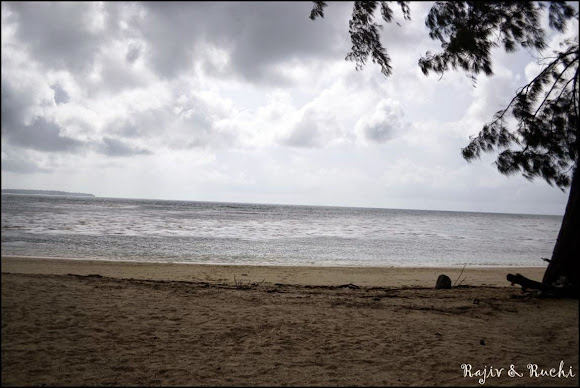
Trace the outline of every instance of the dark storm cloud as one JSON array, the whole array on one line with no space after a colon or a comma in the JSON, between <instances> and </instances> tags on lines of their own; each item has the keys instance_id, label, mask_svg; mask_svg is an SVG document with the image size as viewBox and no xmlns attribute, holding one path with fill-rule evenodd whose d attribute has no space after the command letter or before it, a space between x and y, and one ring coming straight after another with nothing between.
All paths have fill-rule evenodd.
<instances>
[{"instance_id":1,"label":"dark storm cloud","mask_svg":"<svg viewBox=\"0 0 580 388\"><path fill-rule=\"evenodd\" d=\"M386 122L381 123L369 124L364 128L364 132L367 139L377 143L383 143L392 138L394 130L392 123Z\"/></svg>"},{"instance_id":2,"label":"dark storm cloud","mask_svg":"<svg viewBox=\"0 0 580 388\"><path fill-rule=\"evenodd\" d=\"M172 111L171 107L165 106L134 113L122 120L116 121L108 126L107 131L113 138L123 138L128 143L140 140L149 144L149 148L167 147L174 150L181 150L195 148L203 148L208 146L219 147L234 145L238 135L234 130L220 129L215 127L214 120L219 117L210 105L194 97L190 97L188 101L183 103L182 107L188 113L179 115Z\"/></svg>"},{"instance_id":3,"label":"dark storm cloud","mask_svg":"<svg viewBox=\"0 0 580 388\"><path fill-rule=\"evenodd\" d=\"M139 27L151 48L150 56L154 68L165 77L173 77L207 54L203 51L208 47L200 43L209 44L222 49L230 54L229 75L238 75L250 81L267 81L273 79L274 67L292 58L303 59L310 57L319 57L342 53L342 47L337 49L337 43L345 32L340 33L335 23L328 23L324 20L314 21L309 20L310 3L294 2L244 2L240 3L226 2L194 3L186 2L146 2L142 4L149 12ZM330 20L343 10L343 5L336 4L328 16ZM206 63L206 68L211 68L212 63Z\"/></svg>"},{"instance_id":4,"label":"dark storm cloud","mask_svg":"<svg viewBox=\"0 0 580 388\"><path fill-rule=\"evenodd\" d=\"M288 67L290 59L308 65L309 61L319 59L342 60L350 45L348 34L348 22L352 8L350 3L332 3L327 9L325 18L312 21L308 16L313 5L309 2L105 2L101 4L88 2L9 2L2 5L14 13L8 20L14 21L16 38L28 48L35 60L47 68L71 71L80 83L86 80L86 74L102 65L104 86L119 89L123 86L134 86L134 81L122 86L117 83L131 77L136 59L143 58L147 67L163 79L173 79L199 64L209 73L221 77L239 77L251 82L274 83L287 82L282 70ZM217 66L208 56L208 47L215 47L227 53L230 61L224 68ZM102 63L102 56L120 48L125 63Z\"/></svg>"},{"instance_id":5,"label":"dark storm cloud","mask_svg":"<svg viewBox=\"0 0 580 388\"><path fill-rule=\"evenodd\" d=\"M401 134L406 125L403 120L404 114L398 105L389 100L381 100L375 108L375 111L372 116L364 118L360 120L360 129L364 137L368 141L380 144L388 141Z\"/></svg>"},{"instance_id":6,"label":"dark storm cloud","mask_svg":"<svg viewBox=\"0 0 580 388\"><path fill-rule=\"evenodd\" d=\"M167 123L171 122L172 116L165 107L159 109L151 109L132 114L121 120L117 120L109 125L107 132L116 137L124 138L129 140L144 139L150 139L168 134L165 128Z\"/></svg>"},{"instance_id":7,"label":"dark storm cloud","mask_svg":"<svg viewBox=\"0 0 580 388\"><path fill-rule=\"evenodd\" d=\"M75 73L89 71L106 36L98 32L90 31L87 27L88 22L94 18L94 11L91 3L61 2L12 2L2 5L10 8L14 12L16 21L18 25L16 32L17 37L29 47L36 60L40 62L47 67L57 69L67 69Z\"/></svg>"},{"instance_id":8,"label":"dark storm cloud","mask_svg":"<svg viewBox=\"0 0 580 388\"><path fill-rule=\"evenodd\" d=\"M40 151L52 152L71 151L77 151L85 144L81 141L60 135L61 130L60 126L53 122L49 122L44 117L39 117L30 125L4 125L4 118L2 121L2 132L6 139L12 144L25 148L34 149Z\"/></svg>"},{"instance_id":9,"label":"dark storm cloud","mask_svg":"<svg viewBox=\"0 0 580 388\"><path fill-rule=\"evenodd\" d=\"M336 133L335 129L337 125L334 119L319 113L312 109L308 109L303 115L301 119L291 130L288 136L281 140L281 144L293 147L314 148L326 145L328 141L336 137Z\"/></svg>"},{"instance_id":10,"label":"dark storm cloud","mask_svg":"<svg viewBox=\"0 0 580 388\"><path fill-rule=\"evenodd\" d=\"M53 70L68 72L77 92L72 99L109 97L154 82L148 70L173 87L197 65L222 79L236 78L255 83L278 84L287 83L284 73L291 61L307 66L310 60L329 58L343 60L347 35L345 24L335 22L344 18L346 24L353 5L332 4L325 19L313 21L308 18L312 4L307 2L110 2L98 3L9 2L1 4L7 11L5 20L15 34L5 44L23 48L22 53L30 65L26 74L35 73L54 93L47 110L40 106L39 97L29 90L19 90L21 83L9 82L23 62L3 56L2 117L2 138L14 146L48 152L77 152L91 150L112 156L126 156L151 153L148 149L133 147L138 138L154 150L151 141L164 144L174 149L230 145L238 139L237 133L215 125L216 118L226 118L213 107L194 101L194 115L186 118L175 116L172 101L150 111L128 111L120 113L115 124L108 123L102 140L80 140L74 137L79 125L63 130L58 123L75 121L54 114L62 105L78 104L84 108L83 101L73 101L62 83L51 81L44 75ZM316 122L303 122L286 141L289 145L311 147L322 145L322 133ZM225 53L230 60L224 66L217 66L209 52L213 47ZM26 125L24 119L32 110L39 116ZM90 129L82 134L82 139L94 139ZM164 135L171 128L171 136Z\"/></svg>"},{"instance_id":11,"label":"dark storm cloud","mask_svg":"<svg viewBox=\"0 0 580 388\"><path fill-rule=\"evenodd\" d=\"M148 155L153 153L148 150L136 147L130 146L121 140L107 137L103 138L103 142L102 146L98 147L99 152L109 156L120 157L124 157L136 155Z\"/></svg>"},{"instance_id":12,"label":"dark storm cloud","mask_svg":"<svg viewBox=\"0 0 580 388\"><path fill-rule=\"evenodd\" d=\"M20 123L25 114L26 109L32 102L32 98L24 93L14 90L6 80L2 78L1 96L0 100L1 108L1 112L2 134L4 135L5 131L13 131L21 125Z\"/></svg>"},{"instance_id":13,"label":"dark storm cloud","mask_svg":"<svg viewBox=\"0 0 580 388\"><path fill-rule=\"evenodd\" d=\"M1 117L2 139L9 145L16 146L22 149L27 149L45 152L63 152L78 153L93 150L111 156L125 156L151 154L151 151L138 147L134 147L122 140L109 137L105 137L101 143L95 141L91 142L83 141L63 135L63 128L58 124L45 117L39 116L35 117L30 124L26 124L24 120L26 108L33 105L34 96L13 87L9 81L3 79L1 95ZM34 163L22 163L22 161L8 160L3 168L15 172L33 172L38 170L34 168Z\"/></svg>"},{"instance_id":14,"label":"dark storm cloud","mask_svg":"<svg viewBox=\"0 0 580 388\"><path fill-rule=\"evenodd\" d=\"M31 124L25 124L23 120L25 109L32 104L30 103L31 96L20 92L12 87L4 78L2 81L1 102L1 117L2 139L11 144L26 148L49 152L68 151L74 151L79 149L84 144L77 140L61 135L61 129L59 125L43 117L36 117Z\"/></svg>"},{"instance_id":15,"label":"dark storm cloud","mask_svg":"<svg viewBox=\"0 0 580 388\"><path fill-rule=\"evenodd\" d=\"M335 54L337 59L344 55L340 37L345 36L346 29L337 30L337 23L328 23L324 20L313 21L308 18L310 3L273 3L247 3L238 4L234 12L228 15L231 19L232 35L237 40L231 51L233 67L251 81L259 80L275 72L272 67L292 59L300 60L324 57ZM332 15L343 7L339 4L333 4L338 8L330 11L329 19L334 20L338 15ZM235 16L243 14L243 19Z\"/></svg>"},{"instance_id":16,"label":"dark storm cloud","mask_svg":"<svg viewBox=\"0 0 580 388\"><path fill-rule=\"evenodd\" d=\"M66 103L70 101L70 98L68 94L65 89L64 90L60 84L56 84L51 87L53 89L54 93L54 99L57 104Z\"/></svg>"},{"instance_id":17,"label":"dark storm cloud","mask_svg":"<svg viewBox=\"0 0 580 388\"><path fill-rule=\"evenodd\" d=\"M130 44L128 48L126 53L125 58L128 62L132 64L133 63L140 57L142 49L142 47L136 44Z\"/></svg>"},{"instance_id":18,"label":"dark storm cloud","mask_svg":"<svg viewBox=\"0 0 580 388\"><path fill-rule=\"evenodd\" d=\"M315 148L321 146L322 144L320 137L320 130L315 122L311 122L303 121L296 125L293 130L288 137L285 138L280 142L284 145L294 147Z\"/></svg>"},{"instance_id":19,"label":"dark storm cloud","mask_svg":"<svg viewBox=\"0 0 580 388\"><path fill-rule=\"evenodd\" d=\"M28 160L16 159L3 159L1 165L2 171L24 174L28 174L41 172L45 173L50 171L48 169L42 168L32 161Z\"/></svg>"}]
</instances>

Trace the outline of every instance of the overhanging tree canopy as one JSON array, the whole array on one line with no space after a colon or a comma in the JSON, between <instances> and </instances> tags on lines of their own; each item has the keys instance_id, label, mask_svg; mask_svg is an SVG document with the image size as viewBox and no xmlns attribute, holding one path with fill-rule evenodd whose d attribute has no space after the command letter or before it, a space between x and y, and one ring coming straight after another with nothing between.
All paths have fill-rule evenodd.
<instances>
[{"instance_id":1,"label":"overhanging tree canopy","mask_svg":"<svg viewBox=\"0 0 580 388\"><path fill-rule=\"evenodd\" d=\"M512 101L503 109L498 111L462 151L463 157L469 161L479 158L482 152L498 152L496 163L499 172L506 175L520 173L529 180L539 177L563 190L570 187L569 197L563 221L553 253L541 285L536 287L548 292L563 287L577 295L580 281L580 175L577 171L580 149L580 130L578 126L579 100L579 58L578 35L574 39L563 42L561 49L543 57L541 61L543 68L534 79L516 91ZM535 50L542 55L547 48L545 31L541 24L542 18L547 15L550 28L563 34L571 18L578 19L578 12L564 1L533 2L440 1L432 6L425 20L431 38L440 41L442 52L428 53L417 62L425 76L432 72L443 75L446 71L460 69L468 73L473 79L482 72L487 76L492 76L492 48L499 47L510 53L520 48ZM385 77L392 74L390 59L380 40L381 25L373 20L378 9L382 18L387 24L393 20L393 12L388 1L355 1L349 26L352 48L345 58L355 62L357 71L362 69L369 58L380 66ZM315 1L309 18L324 17L324 8L328 5L323 1ZM407 1L397 1L405 20L411 20L410 9ZM506 121L511 115L517 124L510 126Z\"/></svg>"}]
</instances>

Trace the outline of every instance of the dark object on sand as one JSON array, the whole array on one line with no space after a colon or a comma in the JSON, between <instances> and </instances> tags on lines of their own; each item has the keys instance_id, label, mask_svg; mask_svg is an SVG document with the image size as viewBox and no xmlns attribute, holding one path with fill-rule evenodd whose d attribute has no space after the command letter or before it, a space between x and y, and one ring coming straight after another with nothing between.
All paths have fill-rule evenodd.
<instances>
[{"instance_id":1,"label":"dark object on sand","mask_svg":"<svg viewBox=\"0 0 580 388\"><path fill-rule=\"evenodd\" d=\"M360 289L360 287L351 283L349 284L348 284L337 286L340 288L356 289Z\"/></svg>"},{"instance_id":2,"label":"dark object on sand","mask_svg":"<svg viewBox=\"0 0 580 388\"><path fill-rule=\"evenodd\" d=\"M540 296L562 298L574 298L578 299L580 296L580 290L577 285L568 281L568 279L563 275L558 281L551 284L546 284L529 279L518 273L516 275L509 274L505 277L512 285L517 284L522 287L522 292L526 292L528 289L540 291Z\"/></svg>"},{"instance_id":3,"label":"dark object on sand","mask_svg":"<svg viewBox=\"0 0 580 388\"><path fill-rule=\"evenodd\" d=\"M449 277L443 274L441 275L439 275L435 287L437 289L450 289L452 285L451 280Z\"/></svg>"}]
</instances>

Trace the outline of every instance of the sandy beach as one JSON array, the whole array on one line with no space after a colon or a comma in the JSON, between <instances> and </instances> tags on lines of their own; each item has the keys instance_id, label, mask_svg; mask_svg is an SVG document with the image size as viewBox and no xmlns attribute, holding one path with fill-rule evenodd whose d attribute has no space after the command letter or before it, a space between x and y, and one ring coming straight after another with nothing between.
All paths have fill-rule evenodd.
<instances>
[{"instance_id":1,"label":"sandy beach","mask_svg":"<svg viewBox=\"0 0 580 388\"><path fill-rule=\"evenodd\" d=\"M163 385L226 386L340 386L513 385L578 386L578 301L530 298L504 280L507 273L519 273L540 281L545 268L464 268L461 286L448 290L434 290L437 275L446 274L455 282L462 268L381 268L236 266L118 262L39 258L2 257L2 385Z\"/></svg>"}]
</instances>

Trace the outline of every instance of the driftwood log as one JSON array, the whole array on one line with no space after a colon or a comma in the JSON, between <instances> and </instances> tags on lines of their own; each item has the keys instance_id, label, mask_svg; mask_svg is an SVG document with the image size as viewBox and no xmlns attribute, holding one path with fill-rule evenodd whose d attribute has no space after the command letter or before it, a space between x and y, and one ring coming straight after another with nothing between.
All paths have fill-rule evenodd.
<instances>
[{"instance_id":1,"label":"driftwood log","mask_svg":"<svg viewBox=\"0 0 580 388\"><path fill-rule=\"evenodd\" d=\"M539 290L541 296L564 298L579 298L579 291L578 287L575 287L564 282L551 285L532 280L518 273L517 275L509 274L505 277L512 285L517 284L521 286L523 293L529 289L534 290Z\"/></svg>"}]
</instances>

